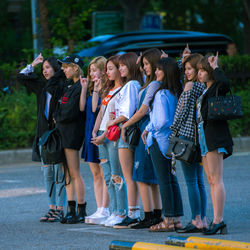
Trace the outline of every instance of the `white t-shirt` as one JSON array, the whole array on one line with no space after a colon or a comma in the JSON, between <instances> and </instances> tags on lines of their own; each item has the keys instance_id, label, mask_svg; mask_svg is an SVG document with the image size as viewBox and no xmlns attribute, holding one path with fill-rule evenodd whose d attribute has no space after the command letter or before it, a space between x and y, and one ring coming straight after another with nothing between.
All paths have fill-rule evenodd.
<instances>
[{"instance_id":1,"label":"white t-shirt","mask_svg":"<svg viewBox=\"0 0 250 250\"><path fill-rule=\"evenodd\" d=\"M132 80L127 83L123 87L120 92L116 95L115 102L115 106L116 118L122 115L128 119L132 117L134 113L137 109L139 104L139 91L141 87L141 86L138 81L134 80Z\"/></svg>"},{"instance_id":2,"label":"white t-shirt","mask_svg":"<svg viewBox=\"0 0 250 250\"><path fill-rule=\"evenodd\" d=\"M110 99L114 93L115 94L121 87L118 87L118 88L110 90L108 95L103 99L102 104L102 119L99 130L105 131L106 129L106 125L110 118L109 119L110 112L115 112L115 100L117 96L119 93L114 96L110 101Z\"/></svg>"}]
</instances>

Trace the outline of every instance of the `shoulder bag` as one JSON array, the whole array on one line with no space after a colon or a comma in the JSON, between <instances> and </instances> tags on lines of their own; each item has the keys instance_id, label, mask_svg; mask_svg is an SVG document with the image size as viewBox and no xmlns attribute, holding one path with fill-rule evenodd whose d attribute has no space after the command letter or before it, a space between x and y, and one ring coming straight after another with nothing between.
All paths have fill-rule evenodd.
<instances>
[{"instance_id":1,"label":"shoulder bag","mask_svg":"<svg viewBox=\"0 0 250 250\"><path fill-rule=\"evenodd\" d=\"M208 99L208 112L207 119L210 120L227 120L238 119L242 117L243 115L241 101L241 97L239 96L232 95L232 92L230 88L230 95L222 96L218 96L218 88L217 86L216 92L216 96L212 97Z\"/></svg>"}]
</instances>

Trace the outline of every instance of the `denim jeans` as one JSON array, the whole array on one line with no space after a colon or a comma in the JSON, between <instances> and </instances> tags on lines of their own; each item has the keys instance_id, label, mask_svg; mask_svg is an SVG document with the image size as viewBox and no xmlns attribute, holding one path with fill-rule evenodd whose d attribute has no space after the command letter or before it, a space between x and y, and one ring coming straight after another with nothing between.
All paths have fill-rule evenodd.
<instances>
[{"instance_id":1,"label":"denim jeans","mask_svg":"<svg viewBox=\"0 0 250 250\"><path fill-rule=\"evenodd\" d=\"M104 159L107 161L99 163L102 167L105 181L108 191L110 198L110 204L111 212L118 215L125 215L127 212L127 200L126 187L122 173L121 167L120 165L117 146L114 142L110 141L106 138L105 139L104 144L98 146L99 152L99 160ZM112 177L112 175L118 176L122 179L121 183L116 183ZM103 131L98 131L98 135L102 135Z\"/></svg>"},{"instance_id":2,"label":"denim jeans","mask_svg":"<svg viewBox=\"0 0 250 250\"><path fill-rule=\"evenodd\" d=\"M190 206L192 215L192 220L194 220L197 215L200 215L202 220L206 215L206 211L207 199L203 176L203 169L199 162L196 162L191 165L181 161L181 164L185 179L188 191L189 201ZM179 137L184 139L189 140L187 137L181 136Z\"/></svg>"},{"instance_id":3,"label":"denim jeans","mask_svg":"<svg viewBox=\"0 0 250 250\"><path fill-rule=\"evenodd\" d=\"M158 143L154 138L153 145L149 149L154 168L155 168L160 188L160 192L162 201L163 213L165 217L178 217L183 215L183 210L182 199L177 177L171 173L171 160L164 157L161 152Z\"/></svg>"},{"instance_id":4,"label":"denim jeans","mask_svg":"<svg viewBox=\"0 0 250 250\"><path fill-rule=\"evenodd\" d=\"M191 165L184 162L181 162L181 164L185 179L188 191L189 202L191 210L192 216L192 220L194 220L197 215L201 215L201 219L203 219L206 215L206 211L207 199L203 176L203 169L199 162L195 162L195 163Z\"/></svg>"},{"instance_id":5,"label":"denim jeans","mask_svg":"<svg viewBox=\"0 0 250 250\"><path fill-rule=\"evenodd\" d=\"M64 206L66 202L66 193L64 185L65 184L65 180L63 180L63 176L62 165L60 164L57 164L53 165L43 166L44 178L44 182L46 190L49 205ZM56 178L58 182L56 185Z\"/></svg>"}]
</instances>

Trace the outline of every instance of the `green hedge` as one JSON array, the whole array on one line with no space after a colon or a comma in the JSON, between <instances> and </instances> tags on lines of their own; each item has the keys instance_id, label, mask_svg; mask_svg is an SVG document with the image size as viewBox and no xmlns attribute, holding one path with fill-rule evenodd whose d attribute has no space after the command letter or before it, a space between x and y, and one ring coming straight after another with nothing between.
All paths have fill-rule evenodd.
<instances>
[{"instance_id":1,"label":"green hedge","mask_svg":"<svg viewBox=\"0 0 250 250\"><path fill-rule=\"evenodd\" d=\"M35 132L36 120L36 97L32 94L28 94L24 88L17 85L16 86L14 81L14 88L12 88L13 93L4 95L0 91L0 98L1 102L0 109L0 150L7 149L22 148L31 147ZM243 82L240 80L232 80L231 84L233 92L233 94L241 96L242 98L243 111L244 115L242 119L231 121L229 122L231 131L233 137L242 136L250 136L249 128L250 126L250 78L247 82ZM250 74L250 56L243 55L245 56L230 57L224 56L221 57L222 68L231 72L239 72L243 74L247 70ZM3 71L5 74L0 76L0 80L4 79L5 80L9 79L13 82L16 64L11 65L7 64L0 65L0 75Z\"/></svg>"},{"instance_id":2,"label":"green hedge","mask_svg":"<svg viewBox=\"0 0 250 250\"><path fill-rule=\"evenodd\" d=\"M36 107L36 98L34 94L28 95L24 88L22 88L18 91L14 90L12 94L2 95L4 94L0 93L1 106L0 107L0 150L7 149L31 147L35 132L37 114Z\"/></svg>"}]
</instances>

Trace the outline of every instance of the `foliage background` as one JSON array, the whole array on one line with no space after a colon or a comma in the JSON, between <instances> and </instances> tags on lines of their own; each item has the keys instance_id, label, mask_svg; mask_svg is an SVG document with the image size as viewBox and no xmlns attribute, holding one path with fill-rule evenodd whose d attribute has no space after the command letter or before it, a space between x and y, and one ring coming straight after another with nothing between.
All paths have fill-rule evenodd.
<instances>
[{"instance_id":1,"label":"foliage background","mask_svg":"<svg viewBox=\"0 0 250 250\"><path fill-rule=\"evenodd\" d=\"M6 94L0 93L1 106L0 107L0 150L7 149L22 148L31 147L35 133L36 121L36 98L34 94L28 94L24 87L12 84L16 87L12 89L12 94ZM244 115L242 119L229 121L230 129L233 137L242 136L250 136L250 130L249 132L250 122L250 80L247 82L241 81L240 78L236 80L231 80L231 87L234 94L242 97L242 106ZM250 68L250 56L245 55L235 57L221 56L222 69L226 70L238 72L241 77L247 72L242 71ZM6 63L4 66L6 72L14 75L14 66ZM39 69L37 69L38 73Z\"/></svg>"}]
</instances>

